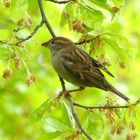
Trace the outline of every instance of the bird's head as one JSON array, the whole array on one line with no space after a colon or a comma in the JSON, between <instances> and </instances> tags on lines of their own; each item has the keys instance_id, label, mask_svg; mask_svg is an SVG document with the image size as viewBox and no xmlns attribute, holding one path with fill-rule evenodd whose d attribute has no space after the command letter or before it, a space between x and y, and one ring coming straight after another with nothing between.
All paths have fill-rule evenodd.
<instances>
[{"instance_id":1,"label":"bird's head","mask_svg":"<svg viewBox=\"0 0 140 140\"><path fill-rule=\"evenodd\" d=\"M41 44L41 45L50 49L51 53L55 53L62 49L67 47L71 47L75 46L74 42L73 42L70 40L66 38L62 37L56 37L54 38L53 38L48 41Z\"/></svg>"}]
</instances>

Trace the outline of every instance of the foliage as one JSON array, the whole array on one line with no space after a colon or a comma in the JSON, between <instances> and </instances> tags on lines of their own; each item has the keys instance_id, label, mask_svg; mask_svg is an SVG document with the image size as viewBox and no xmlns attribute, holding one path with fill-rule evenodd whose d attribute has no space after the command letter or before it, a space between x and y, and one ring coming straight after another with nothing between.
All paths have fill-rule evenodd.
<instances>
[{"instance_id":1,"label":"foliage","mask_svg":"<svg viewBox=\"0 0 140 140\"><path fill-rule=\"evenodd\" d=\"M78 139L85 140L84 136L80 134L71 113L70 107L65 99L55 100L55 98L61 89L59 80L50 63L50 55L46 48L43 48L39 45L50 38L50 34L47 30L45 26L41 27L33 37L29 40L13 45L10 43L15 43L29 35L39 23L41 19L37 1L28 0L0 0L0 73L1 77L0 82L0 103L1 107L0 116L0 137L2 140L13 139L17 140L22 139L31 139L44 140L48 139L63 140L74 140ZM115 79L111 79L106 75L107 79L112 82L116 80L118 88L130 97L133 103L139 96L139 85L138 87L140 72L139 58L140 32L139 23L140 19L139 12L139 1L137 0L132 1L116 0L74 0L64 5L56 4L49 1L43 1L44 8L48 19L51 24L53 29L58 36L65 36L76 42L79 42L85 39L85 43L79 46L90 54L104 65L110 69L115 76ZM85 110L76 108L76 111L80 119L82 125L90 135L99 140L115 140L119 139L123 140L140 139L139 132L140 132L139 121L140 109L137 105L134 109L131 105L129 109L105 110ZM81 104L94 106L124 104L120 99L113 100L114 96L97 89L91 88L93 89L88 88L80 93L73 94L73 99ZM71 89L76 87L67 83L67 88ZM91 39L90 43L87 43L88 39ZM106 99L105 96L112 96Z\"/></svg>"}]
</instances>

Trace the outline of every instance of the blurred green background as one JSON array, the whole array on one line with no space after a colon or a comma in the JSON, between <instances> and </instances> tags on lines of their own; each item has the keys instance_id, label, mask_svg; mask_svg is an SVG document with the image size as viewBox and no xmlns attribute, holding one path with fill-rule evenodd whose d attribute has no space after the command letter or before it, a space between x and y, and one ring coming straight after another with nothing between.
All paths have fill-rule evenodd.
<instances>
[{"instance_id":1,"label":"blurred green background","mask_svg":"<svg viewBox=\"0 0 140 140\"><path fill-rule=\"evenodd\" d=\"M31 39L18 46L11 46L0 42L0 123L0 140L46 140L50 139L63 140L87 139L83 136L81 136L76 133L75 125L71 116L70 110L67 102L64 98L54 104L50 112L50 107L52 102L51 98L55 98L61 90L61 86L57 75L51 66L50 53L46 48L41 47L41 43L50 39L51 37L46 27L44 25ZM94 6L92 7L102 12L98 14L96 19L97 10L95 13L95 20L92 24L92 19L81 14L81 20L94 30L89 31L91 35L96 35L105 33L109 33L109 37L103 36L109 43L104 42L102 46L94 49L92 56L101 61L106 61L111 65L107 68L115 75L114 79L105 74L106 78L113 83L115 87L124 93L134 102L139 98L140 88L139 84L140 82L140 6L140 0L127 0L124 5L124 0L110 0L109 2L112 7L119 7L119 12L113 16L99 4L99 7ZM90 135L99 140L134 140L132 139L140 140L140 121L139 117L140 113L140 109L138 105L136 108L132 109L132 113L124 109L115 114L115 122L111 124L104 113L100 112L91 112L80 109L76 109L83 127L85 128ZM12 1L8 0L0 0L0 40L11 42L15 42L19 38L24 38L31 33L34 28L41 20L41 18L37 1L29 0L16 0ZM64 9L71 13L72 19L76 18L74 13L75 9L70 9L71 5L65 6L43 1L46 15L56 35L67 37L76 42L82 35L69 29L68 24L65 24L66 20L64 14L62 15ZM117 98L116 96L94 88L87 88L87 89L79 93L73 95L73 99L80 104L98 106L106 103L106 96ZM68 83L66 85L68 89L76 88L72 85ZM87 51L88 51L91 46L81 47ZM122 100L119 99L116 101L120 104L125 104ZM81 0L80 2L88 5L88 1ZM122 132L118 133L120 125L122 127ZM20 28L19 32L14 32L13 29L17 29ZM102 3L106 4L107 0L101 0ZM133 122L135 128L129 127ZM72 7L78 7L75 2ZM118 132L112 133L113 129ZM31 73L33 80L31 81Z\"/></svg>"}]
</instances>

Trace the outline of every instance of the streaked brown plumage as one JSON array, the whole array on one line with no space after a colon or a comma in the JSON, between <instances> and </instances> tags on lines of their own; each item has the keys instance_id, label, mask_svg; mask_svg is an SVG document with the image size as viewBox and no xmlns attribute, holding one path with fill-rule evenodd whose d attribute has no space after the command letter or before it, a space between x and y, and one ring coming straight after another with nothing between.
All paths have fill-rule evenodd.
<instances>
[{"instance_id":1,"label":"streaked brown plumage","mask_svg":"<svg viewBox=\"0 0 140 140\"><path fill-rule=\"evenodd\" d=\"M52 64L55 70L62 78L71 83L77 86L82 87L94 87L107 91L111 91L111 92L116 94L122 98L127 101L130 99L116 89L106 80L104 76L101 72L100 69L104 70L107 73L111 76L114 77L108 70L97 61L91 57L85 52L81 49L76 46L75 43L68 39L63 37L56 37L46 42L42 43L42 46L48 47L50 49L52 58Z\"/></svg>"}]
</instances>

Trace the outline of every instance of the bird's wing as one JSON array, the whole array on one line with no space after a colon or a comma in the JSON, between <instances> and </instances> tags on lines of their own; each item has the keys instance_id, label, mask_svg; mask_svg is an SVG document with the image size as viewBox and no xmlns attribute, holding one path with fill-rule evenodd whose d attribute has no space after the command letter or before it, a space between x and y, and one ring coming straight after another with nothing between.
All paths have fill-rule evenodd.
<instances>
[{"instance_id":1,"label":"bird's wing","mask_svg":"<svg viewBox=\"0 0 140 140\"><path fill-rule=\"evenodd\" d=\"M83 56L84 56L91 60L92 61L92 65L101 69L111 76L114 77L114 75L105 67L99 62L90 56L85 52L82 50L78 48L77 48L80 52L82 55Z\"/></svg>"},{"instance_id":2,"label":"bird's wing","mask_svg":"<svg viewBox=\"0 0 140 140\"><path fill-rule=\"evenodd\" d=\"M63 52L61 55L63 59L62 64L65 69L72 75L76 77L76 79L79 78L82 82L83 86L88 86L95 87L108 91L110 91L116 94L127 101L130 99L124 95L113 87L110 83L107 82L104 76L101 72L99 68L101 68L106 71L106 68L102 67L102 65L95 60L90 57L90 56L80 49L78 48L73 48L75 49L70 49Z\"/></svg>"},{"instance_id":3,"label":"bird's wing","mask_svg":"<svg viewBox=\"0 0 140 140\"><path fill-rule=\"evenodd\" d=\"M103 70L109 75L112 77L114 77L114 75L105 67L99 62L96 60L92 58L91 57L93 64L94 65L95 65L99 67L99 68Z\"/></svg>"},{"instance_id":4,"label":"bird's wing","mask_svg":"<svg viewBox=\"0 0 140 140\"><path fill-rule=\"evenodd\" d=\"M100 82L105 80L104 76L101 72L98 66L94 64L93 66L93 60L83 51L81 51L81 49L76 48L68 51L70 52L68 53L62 52L64 53L60 56L63 57L64 62L63 60L62 64L65 68L68 71L72 74L84 81L90 86L94 86L96 87L103 88L102 82Z\"/></svg>"}]
</instances>

